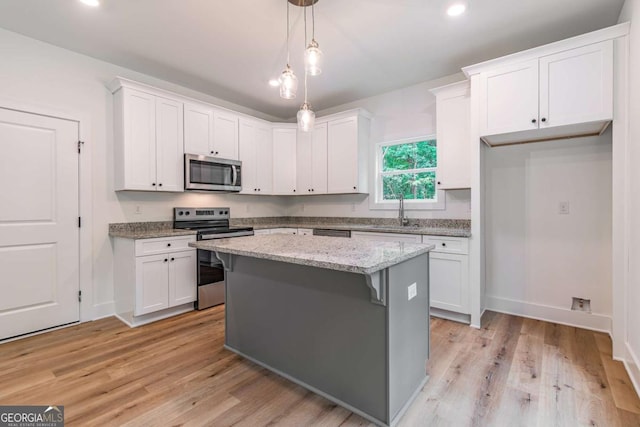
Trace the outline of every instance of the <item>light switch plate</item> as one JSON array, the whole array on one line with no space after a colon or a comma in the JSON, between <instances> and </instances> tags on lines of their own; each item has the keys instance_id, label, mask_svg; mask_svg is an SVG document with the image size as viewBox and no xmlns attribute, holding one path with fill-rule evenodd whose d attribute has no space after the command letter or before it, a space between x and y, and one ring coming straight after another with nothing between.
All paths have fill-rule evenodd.
<instances>
[{"instance_id":1,"label":"light switch plate","mask_svg":"<svg viewBox=\"0 0 640 427\"><path fill-rule=\"evenodd\" d=\"M412 283L408 288L408 299L409 301L415 297L417 296L417 283Z\"/></svg>"}]
</instances>

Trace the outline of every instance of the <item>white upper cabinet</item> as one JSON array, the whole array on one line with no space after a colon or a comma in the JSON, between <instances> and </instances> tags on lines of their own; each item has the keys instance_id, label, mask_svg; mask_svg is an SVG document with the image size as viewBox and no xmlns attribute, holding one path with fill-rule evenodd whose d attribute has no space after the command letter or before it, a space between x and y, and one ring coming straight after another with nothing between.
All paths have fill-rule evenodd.
<instances>
[{"instance_id":1,"label":"white upper cabinet","mask_svg":"<svg viewBox=\"0 0 640 427\"><path fill-rule=\"evenodd\" d=\"M345 118L333 119L328 120L327 153L327 172L328 178L327 189L328 193L367 193L368 172L369 118L356 114Z\"/></svg>"},{"instance_id":2,"label":"white upper cabinet","mask_svg":"<svg viewBox=\"0 0 640 427\"><path fill-rule=\"evenodd\" d=\"M538 113L538 59L524 63L512 64L489 71L482 75L481 80L482 101L480 107L481 127L480 131L481 135L489 135L537 129Z\"/></svg>"},{"instance_id":3,"label":"white upper cabinet","mask_svg":"<svg viewBox=\"0 0 640 427\"><path fill-rule=\"evenodd\" d=\"M185 106L184 119L184 147L186 153L238 160L239 143L238 138L238 116L230 112L218 111L208 106L188 102Z\"/></svg>"},{"instance_id":4,"label":"white upper cabinet","mask_svg":"<svg viewBox=\"0 0 640 427\"><path fill-rule=\"evenodd\" d=\"M300 194L323 194L327 193L327 131L328 127L327 123L320 123L315 126L313 132L298 132L297 139L297 189Z\"/></svg>"},{"instance_id":5,"label":"white upper cabinet","mask_svg":"<svg viewBox=\"0 0 640 427\"><path fill-rule=\"evenodd\" d=\"M197 104L187 103L184 107L184 142L185 152L189 154L194 154L208 156L214 156L213 140L214 134L213 130L214 126L214 113L212 108Z\"/></svg>"},{"instance_id":6,"label":"white upper cabinet","mask_svg":"<svg viewBox=\"0 0 640 427\"><path fill-rule=\"evenodd\" d=\"M295 125L288 126L280 125L273 128L273 189L272 194L289 195L299 194L296 191L297 180L296 171L296 160L297 130Z\"/></svg>"},{"instance_id":7,"label":"white upper cabinet","mask_svg":"<svg viewBox=\"0 0 640 427\"><path fill-rule=\"evenodd\" d=\"M271 128L269 124L265 124L250 120L240 119L239 126L239 156L242 163L242 194L269 194L272 192L273 168L273 149Z\"/></svg>"},{"instance_id":8,"label":"white upper cabinet","mask_svg":"<svg viewBox=\"0 0 640 427\"><path fill-rule=\"evenodd\" d=\"M468 80L431 90L436 95L437 163L437 181L439 189L453 189L470 188L471 184L470 133L470 89Z\"/></svg>"},{"instance_id":9,"label":"white upper cabinet","mask_svg":"<svg viewBox=\"0 0 640 427\"><path fill-rule=\"evenodd\" d=\"M156 100L156 153L158 190L179 192L184 190L184 175L183 170L184 166L183 135L183 104L173 100L157 97Z\"/></svg>"},{"instance_id":10,"label":"white upper cabinet","mask_svg":"<svg viewBox=\"0 0 640 427\"><path fill-rule=\"evenodd\" d=\"M172 191L178 192L183 191L183 104L179 101L158 96L131 88L120 86L115 94L115 186L115 190Z\"/></svg>"},{"instance_id":11,"label":"white upper cabinet","mask_svg":"<svg viewBox=\"0 0 640 427\"><path fill-rule=\"evenodd\" d=\"M613 42L611 40L540 58L540 127L550 127L605 120L611 120L613 116Z\"/></svg>"},{"instance_id":12,"label":"white upper cabinet","mask_svg":"<svg viewBox=\"0 0 640 427\"><path fill-rule=\"evenodd\" d=\"M613 118L613 40L599 42L553 52L550 48L547 55L542 52L534 58L524 61L504 60L504 65L497 65L480 73L479 80L479 131L484 141L491 145L496 145L579 136L594 135L602 132Z\"/></svg>"},{"instance_id":13,"label":"white upper cabinet","mask_svg":"<svg viewBox=\"0 0 640 427\"><path fill-rule=\"evenodd\" d=\"M231 112L214 111L214 126L213 149L214 153L210 155L216 157L238 160L238 125L239 117Z\"/></svg>"}]
</instances>

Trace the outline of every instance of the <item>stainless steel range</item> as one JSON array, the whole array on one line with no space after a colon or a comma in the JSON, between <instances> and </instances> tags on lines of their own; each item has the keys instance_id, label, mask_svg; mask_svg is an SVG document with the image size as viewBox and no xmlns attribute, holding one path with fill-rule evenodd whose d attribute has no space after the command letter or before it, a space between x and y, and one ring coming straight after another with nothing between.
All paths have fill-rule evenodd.
<instances>
[{"instance_id":1,"label":"stainless steel range","mask_svg":"<svg viewBox=\"0 0 640 427\"><path fill-rule=\"evenodd\" d=\"M174 229L197 230L197 240L219 239L254 235L253 227L229 227L230 208L174 208ZM198 249L197 254L198 260L197 273L198 297L195 308L200 310L214 306L225 302L224 285L225 273L222 265L213 252Z\"/></svg>"}]
</instances>

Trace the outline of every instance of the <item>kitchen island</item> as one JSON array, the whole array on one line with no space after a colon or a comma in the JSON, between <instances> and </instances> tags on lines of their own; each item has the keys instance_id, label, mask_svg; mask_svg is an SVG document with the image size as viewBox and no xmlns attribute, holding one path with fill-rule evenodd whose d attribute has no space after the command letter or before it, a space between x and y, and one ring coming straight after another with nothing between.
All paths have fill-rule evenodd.
<instances>
[{"instance_id":1,"label":"kitchen island","mask_svg":"<svg viewBox=\"0 0 640 427\"><path fill-rule=\"evenodd\" d=\"M190 246L215 252L226 269L225 347L230 350L345 407L379 425L391 426L396 423L427 381L426 364L429 353L429 312L428 253L434 246L423 244L364 241L345 238L286 235L268 235L193 242Z\"/></svg>"}]
</instances>

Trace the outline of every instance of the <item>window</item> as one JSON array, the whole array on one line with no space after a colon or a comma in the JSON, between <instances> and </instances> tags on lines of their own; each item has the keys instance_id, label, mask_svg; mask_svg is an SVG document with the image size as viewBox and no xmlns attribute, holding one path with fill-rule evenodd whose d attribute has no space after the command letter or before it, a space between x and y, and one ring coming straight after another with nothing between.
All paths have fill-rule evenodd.
<instances>
[{"instance_id":1,"label":"window","mask_svg":"<svg viewBox=\"0 0 640 427\"><path fill-rule=\"evenodd\" d=\"M440 198L436 187L437 165L437 142L434 136L378 144L376 152L376 188L375 207L382 209L397 209L397 199L403 194L407 208L422 209L444 209L443 203L438 203Z\"/></svg>"}]
</instances>

